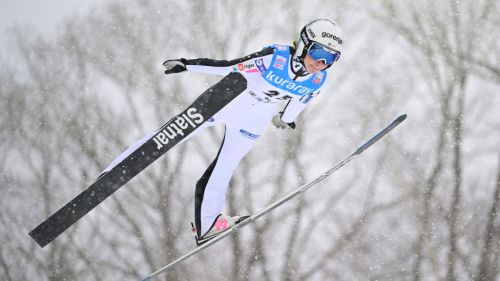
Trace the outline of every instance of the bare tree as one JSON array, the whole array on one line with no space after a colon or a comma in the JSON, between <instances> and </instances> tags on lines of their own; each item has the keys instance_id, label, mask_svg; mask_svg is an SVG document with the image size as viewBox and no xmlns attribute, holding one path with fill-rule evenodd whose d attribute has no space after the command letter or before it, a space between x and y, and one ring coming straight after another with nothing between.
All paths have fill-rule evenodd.
<instances>
[{"instance_id":1,"label":"bare tree","mask_svg":"<svg viewBox=\"0 0 500 281\"><path fill-rule=\"evenodd\" d=\"M489 280L498 274L498 164L492 169L491 151L497 149L500 124L483 112L495 109L496 98L487 92L488 102L477 92L486 89L477 79L497 86L498 45L495 38L498 6L494 1L441 2L419 1L413 3L354 1L267 2L262 0L245 2L218 1L214 2L134 1L124 4L111 4L80 18L69 19L55 38L42 38L30 29L16 29L13 36L18 59L15 66L0 65L0 111L4 114L0 124L1 229L0 272L4 280L80 280L137 279L194 247L189 231L195 183L215 155L222 138L220 128L211 129L170 151L46 248L39 249L26 232L93 182L101 170L131 143L156 128L185 107L218 78L194 74L162 75L161 63L165 59L207 57L218 59L234 59L273 43L291 43L302 24L316 17L334 17L344 29L346 46L341 61L331 70L332 82L297 120L298 129L287 133L269 128L234 174L227 197L227 213L252 214L330 167L360 142L402 110L413 110L406 125L321 185L222 242L163 275L158 280L424 280ZM472 249L459 242L478 243L482 246ZM470 39L480 36L482 44Z\"/></svg>"},{"instance_id":2,"label":"bare tree","mask_svg":"<svg viewBox=\"0 0 500 281\"><path fill-rule=\"evenodd\" d=\"M409 4L396 1L385 1L380 10L373 10L372 15L391 28L404 39L418 53L417 59L422 62L421 67L424 79L428 84L430 91L435 93L439 105L436 109L440 116L440 124L437 128L434 165L426 177L425 191L422 195L422 208L418 209L421 226L421 233L416 245L417 252L414 267L414 280L420 280L429 275L439 279L454 280L469 279L464 276L474 276L465 260L475 260L464 257L465 253L460 248L458 239L467 239L467 234L463 232L464 202L465 190L464 173L468 168L463 154L464 140L467 136L466 121L474 117L468 115L466 100L469 82L474 75L466 55L475 53L480 41L472 39L484 31L484 26L488 26L493 19L491 15L494 1L468 2L436 2L424 1ZM431 245L447 243L445 254L447 259L443 263L446 267L445 276L438 266L440 264L438 256L443 254L443 248ZM436 225L446 225L446 234L439 229ZM427 265L432 269L428 272L424 272ZM447 180L445 174L450 176Z\"/></svg>"},{"instance_id":3,"label":"bare tree","mask_svg":"<svg viewBox=\"0 0 500 281\"><path fill-rule=\"evenodd\" d=\"M495 189L491 206L487 214L487 222L483 240L486 241L482 247L479 265L479 271L476 276L475 280L493 280L498 274L498 255L496 255L494 251L498 251L498 241L500 240L498 230L498 217L500 197L500 162L499 162Z\"/></svg>"}]
</instances>

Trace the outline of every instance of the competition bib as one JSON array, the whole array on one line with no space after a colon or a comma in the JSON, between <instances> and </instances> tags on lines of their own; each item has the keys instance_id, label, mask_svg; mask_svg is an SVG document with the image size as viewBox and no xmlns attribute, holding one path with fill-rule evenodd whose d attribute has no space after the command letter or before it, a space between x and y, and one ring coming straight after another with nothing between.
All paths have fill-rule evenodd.
<instances>
[{"instance_id":1,"label":"competition bib","mask_svg":"<svg viewBox=\"0 0 500 281\"><path fill-rule=\"evenodd\" d=\"M319 89L324 82L326 77L326 71L318 71L307 80L303 81L296 81L291 78L289 74L290 52L290 47L276 44L273 46L275 50L273 56L270 66L266 69L264 66L257 63L257 67L261 73L262 76L268 83L277 88L288 92L291 94L301 96L311 93Z\"/></svg>"}]
</instances>

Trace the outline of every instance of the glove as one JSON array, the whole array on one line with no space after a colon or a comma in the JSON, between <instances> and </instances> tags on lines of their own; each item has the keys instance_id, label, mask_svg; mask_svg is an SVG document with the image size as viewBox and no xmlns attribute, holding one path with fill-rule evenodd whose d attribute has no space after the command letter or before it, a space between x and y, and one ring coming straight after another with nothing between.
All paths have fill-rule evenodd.
<instances>
[{"instance_id":1,"label":"glove","mask_svg":"<svg viewBox=\"0 0 500 281\"><path fill-rule=\"evenodd\" d=\"M183 72L187 70L185 65L186 61L186 59L182 58L181 59L173 60L166 60L163 64L163 66L167 69L164 71L166 75L167 74Z\"/></svg>"},{"instance_id":2,"label":"glove","mask_svg":"<svg viewBox=\"0 0 500 281\"><path fill-rule=\"evenodd\" d=\"M280 113L274 116L272 120L273 125L277 128L282 129L286 129L287 127L291 129L295 129L296 126L294 122L288 123L285 122L281 120L282 112L280 112Z\"/></svg>"}]
</instances>

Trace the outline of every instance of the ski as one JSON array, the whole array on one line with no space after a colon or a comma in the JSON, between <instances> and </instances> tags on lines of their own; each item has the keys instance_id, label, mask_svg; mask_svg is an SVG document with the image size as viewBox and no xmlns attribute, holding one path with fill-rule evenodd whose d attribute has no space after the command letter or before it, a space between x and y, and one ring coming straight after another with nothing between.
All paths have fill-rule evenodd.
<instances>
[{"instance_id":1,"label":"ski","mask_svg":"<svg viewBox=\"0 0 500 281\"><path fill-rule=\"evenodd\" d=\"M254 214L235 225L219 235L191 251L171 262L162 268L151 274L143 278L142 281L148 281L161 273L166 271L181 262L211 246L243 227L249 224L268 213L274 209L300 194L311 188L313 186L320 182L333 173L338 170L349 162L356 156L360 154L365 150L384 136L406 119L406 113L398 117L391 123L357 148L356 151L340 162L332 168L328 170L310 182L298 188L286 196L276 201L260 211Z\"/></svg>"},{"instance_id":2,"label":"ski","mask_svg":"<svg viewBox=\"0 0 500 281\"><path fill-rule=\"evenodd\" d=\"M181 141L246 89L248 81L240 74L236 72L229 74L216 84L204 92L185 110L168 121L148 140L120 163L99 178L91 185L35 228L29 234L40 246L44 247L122 186L156 160L162 155Z\"/></svg>"}]
</instances>

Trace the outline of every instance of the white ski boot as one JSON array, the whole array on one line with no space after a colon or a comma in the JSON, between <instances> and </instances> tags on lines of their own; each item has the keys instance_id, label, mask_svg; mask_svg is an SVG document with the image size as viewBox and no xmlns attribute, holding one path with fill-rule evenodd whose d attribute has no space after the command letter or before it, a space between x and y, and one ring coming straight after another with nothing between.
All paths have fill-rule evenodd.
<instances>
[{"instance_id":1,"label":"white ski boot","mask_svg":"<svg viewBox=\"0 0 500 281\"><path fill-rule=\"evenodd\" d=\"M195 225L191 222L193 234L195 238L197 245L199 246L206 242L231 228L240 222L244 220L250 216L229 216L220 214L216 219L210 229L205 234L200 237L197 236L197 231Z\"/></svg>"}]
</instances>

